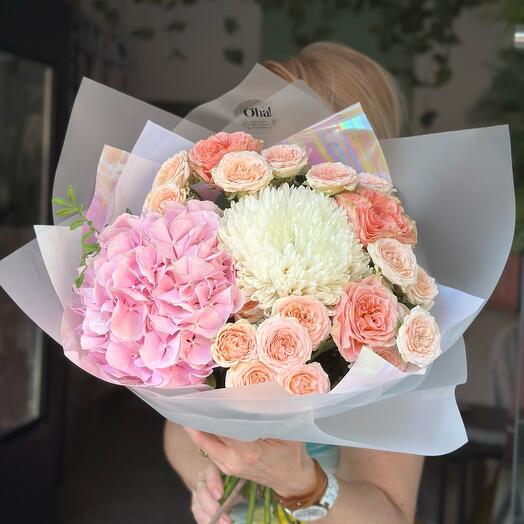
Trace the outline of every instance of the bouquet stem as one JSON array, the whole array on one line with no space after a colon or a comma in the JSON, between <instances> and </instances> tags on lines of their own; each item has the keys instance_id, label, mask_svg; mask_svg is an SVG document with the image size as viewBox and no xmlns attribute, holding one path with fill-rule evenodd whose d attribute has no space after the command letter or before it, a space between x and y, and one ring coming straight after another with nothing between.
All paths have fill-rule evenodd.
<instances>
[{"instance_id":1,"label":"bouquet stem","mask_svg":"<svg viewBox=\"0 0 524 524\"><path fill-rule=\"evenodd\" d=\"M257 500L261 494L263 505L263 520L264 524L272 524L274 517L279 524L301 524L286 513L283 507L278 504L273 496L273 491L270 487L264 486L259 486L257 483L236 477L230 476L224 476L224 493L220 501L222 505L210 521L210 524L217 524L223 514L227 514L232 508L237 498L242 492L247 501L247 508L245 524L253 524Z\"/></svg>"},{"instance_id":2,"label":"bouquet stem","mask_svg":"<svg viewBox=\"0 0 524 524\"><path fill-rule=\"evenodd\" d=\"M264 524L271 524L272 496L272 489L266 486L264 488Z\"/></svg>"},{"instance_id":3,"label":"bouquet stem","mask_svg":"<svg viewBox=\"0 0 524 524\"><path fill-rule=\"evenodd\" d=\"M248 494L248 507L246 517L246 524L252 524L254 516L256 502L258 485L253 482L249 482L247 490Z\"/></svg>"},{"instance_id":4,"label":"bouquet stem","mask_svg":"<svg viewBox=\"0 0 524 524\"><path fill-rule=\"evenodd\" d=\"M224 494L221 500L221 506L210 522L210 524L216 524L222 515L229 512L232 508L235 500L241 492L247 481L246 480L235 477L226 476L224 483Z\"/></svg>"}]
</instances>

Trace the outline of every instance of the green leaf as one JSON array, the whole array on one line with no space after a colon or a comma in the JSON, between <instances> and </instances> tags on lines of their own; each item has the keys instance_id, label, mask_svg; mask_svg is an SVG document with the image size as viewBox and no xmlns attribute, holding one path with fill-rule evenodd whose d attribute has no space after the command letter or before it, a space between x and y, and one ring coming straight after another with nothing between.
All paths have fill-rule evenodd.
<instances>
[{"instance_id":1,"label":"green leaf","mask_svg":"<svg viewBox=\"0 0 524 524\"><path fill-rule=\"evenodd\" d=\"M220 193L216 201L217 206L221 209L224 210L230 207L231 203L224 193Z\"/></svg>"},{"instance_id":2,"label":"green leaf","mask_svg":"<svg viewBox=\"0 0 524 524\"><path fill-rule=\"evenodd\" d=\"M85 267L84 269L75 280L75 284L77 288L80 288L84 280L85 272Z\"/></svg>"},{"instance_id":3,"label":"green leaf","mask_svg":"<svg viewBox=\"0 0 524 524\"><path fill-rule=\"evenodd\" d=\"M183 32L187 25L185 21L180 20L176 20L174 21L173 21L167 25L165 30L169 32Z\"/></svg>"},{"instance_id":4,"label":"green leaf","mask_svg":"<svg viewBox=\"0 0 524 524\"><path fill-rule=\"evenodd\" d=\"M312 41L310 37L301 33L297 32L295 32L293 36L296 44L300 47L303 47L312 43Z\"/></svg>"},{"instance_id":5,"label":"green leaf","mask_svg":"<svg viewBox=\"0 0 524 524\"><path fill-rule=\"evenodd\" d=\"M232 17L226 17L223 22L226 33L230 35L233 34L238 31L239 27L239 25L236 19Z\"/></svg>"},{"instance_id":6,"label":"green leaf","mask_svg":"<svg viewBox=\"0 0 524 524\"><path fill-rule=\"evenodd\" d=\"M65 199L61 197L53 197L52 200L51 200L53 204L59 206L63 206L70 207L70 202Z\"/></svg>"},{"instance_id":7,"label":"green leaf","mask_svg":"<svg viewBox=\"0 0 524 524\"><path fill-rule=\"evenodd\" d=\"M434 82L435 86L439 87L447 83L451 77L452 76L452 72L451 68L446 65L441 65L443 66L439 67L435 74L434 78Z\"/></svg>"},{"instance_id":8,"label":"green leaf","mask_svg":"<svg viewBox=\"0 0 524 524\"><path fill-rule=\"evenodd\" d=\"M244 61L244 53L242 49L234 48L225 48L223 51L224 56L227 61L236 65L241 65Z\"/></svg>"},{"instance_id":9,"label":"green leaf","mask_svg":"<svg viewBox=\"0 0 524 524\"><path fill-rule=\"evenodd\" d=\"M172 52L172 57L176 59L183 60L183 61L187 59L187 55L184 53L178 48L174 48Z\"/></svg>"},{"instance_id":10,"label":"green leaf","mask_svg":"<svg viewBox=\"0 0 524 524\"><path fill-rule=\"evenodd\" d=\"M443 65L448 63L448 56L445 54L440 53L436 53L432 55L434 62L440 65Z\"/></svg>"},{"instance_id":11,"label":"green leaf","mask_svg":"<svg viewBox=\"0 0 524 524\"><path fill-rule=\"evenodd\" d=\"M70 223L69 228L71 231L75 230L82 226L84 223L84 219L82 218L80 218L75 220Z\"/></svg>"},{"instance_id":12,"label":"green leaf","mask_svg":"<svg viewBox=\"0 0 524 524\"><path fill-rule=\"evenodd\" d=\"M81 242L82 246L86 244L90 237L93 236L93 232L91 231L89 231L84 234L83 234L81 238Z\"/></svg>"},{"instance_id":13,"label":"green leaf","mask_svg":"<svg viewBox=\"0 0 524 524\"><path fill-rule=\"evenodd\" d=\"M505 19L508 23L513 24L524 24L524 5L521 0L505 0L503 10Z\"/></svg>"},{"instance_id":14,"label":"green leaf","mask_svg":"<svg viewBox=\"0 0 524 524\"><path fill-rule=\"evenodd\" d=\"M430 128L438 114L437 111L433 110L429 110L425 112L419 117L419 121L422 126L426 128Z\"/></svg>"},{"instance_id":15,"label":"green leaf","mask_svg":"<svg viewBox=\"0 0 524 524\"><path fill-rule=\"evenodd\" d=\"M143 40L148 40L152 39L155 35L155 33L152 27L148 26L145 26L134 29L131 33L132 36Z\"/></svg>"},{"instance_id":16,"label":"green leaf","mask_svg":"<svg viewBox=\"0 0 524 524\"><path fill-rule=\"evenodd\" d=\"M233 192L229 193L225 193L225 195L228 201L230 201L230 202L234 200L238 197L239 193L237 192Z\"/></svg>"},{"instance_id":17,"label":"green leaf","mask_svg":"<svg viewBox=\"0 0 524 524\"><path fill-rule=\"evenodd\" d=\"M76 209L72 208L64 208L57 210L54 214L57 216L64 217L68 217L76 214Z\"/></svg>"},{"instance_id":18,"label":"green leaf","mask_svg":"<svg viewBox=\"0 0 524 524\"><path fill-rule=\"evenodd\" d=\"M118 10L114 8L111 8L105 11L105 18L106 20L111 26L116 27L120 21L120 14Z\"/></svg>"},{"instance_id":19,"label":"green leaf","mask_svg":"<svg viewBox=\"0 0 524 524\"><path fill-rule=\"evenodd\" d=\"M313 37L314 40L325 40L331 37L333 32L333 28L326 25L322 25L322 26L317 27L314 32Z\"/></svg>"},{"instance_id":20,"label":"green leaf","mask_svg":"<svg viewBox=\"0 0 524 524\"><path fill-rule=\"evenodd\" d=\"M77 201L75 191L73 186L71 185L69 185L67 191L67 195L71 203L75 204L76 206Z\"/></svg>"}]
</instances>

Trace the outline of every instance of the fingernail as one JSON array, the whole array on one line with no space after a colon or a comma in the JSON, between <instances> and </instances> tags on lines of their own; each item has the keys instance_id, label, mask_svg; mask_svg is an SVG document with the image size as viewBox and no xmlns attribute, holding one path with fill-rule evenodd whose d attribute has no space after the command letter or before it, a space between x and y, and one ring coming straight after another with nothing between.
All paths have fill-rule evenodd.
<instances>
[{"instance_id":1,"label":"fingernail","mask_svg":"<svg viewBox=\"0 0 524 524\"><path fill-rule=\"evenodd\" d=\"M229 519L228 519L224 517L222 517L219 522L219 524L230 524L230 523Z\"/></svg>"},{"instance_id":2,"label":"fingernail","mask_svg":"<svg viewBox=\"0 0 524 524\"><path fill-rule=\"evenodd\" d=\"M218 488L214 487L211 491L214 498L218 500L221 496L222 495L220 490Z\"/></svg>"}]
</instances>

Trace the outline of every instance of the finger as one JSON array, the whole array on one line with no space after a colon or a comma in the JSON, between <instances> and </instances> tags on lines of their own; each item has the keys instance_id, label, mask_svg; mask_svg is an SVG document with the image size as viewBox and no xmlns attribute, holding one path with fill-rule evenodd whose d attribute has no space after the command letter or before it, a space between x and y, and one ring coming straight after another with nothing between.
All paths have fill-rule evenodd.
<instances>
[{"instance_id":1,"label":"finger","mask_svg":"<svg viewBox=\"0 0 524 524\"><path fill-rule=\"evenodd\" d=\"M205 480L211 493L216 500L220 499L222 497L224 489L223 482L219 469L214 464L205 470Z\"/></svg>"},{"instance_id":2,"label":"finger","mask_svg":"<svg viewBox=\"0 0 524 524\"><path fill-rule=\"evenodd\" d=\"M195 519L197 524L209 524L209 523L214 515L214 512L212 515L208 514L200 503L200 501L197 496L193 492L193 501L191 506L191 510ZM231 520L228 515L222 515L217 524L232 524Z\"/></svg>"},{"instance_id":3,"label":"finger","mask_svg":"<svg viewBox=\"0 0 524 524\"><path fill-rule=\"evenodd\" d=\"M193 493L191 508L194 517L197 524L209 524L211 517L205 512L200 503L195 493Z\"/></svg>"},{"instance_id":4,"label":"finger","mask_svg":"<svg viewBox=\"0 0 524 524\"><path fill-rule=\"evenodd\" d=\"M207 484L201 484L197 490L196 495L198 499L198 502L206 514L210 516L214 515L219 509L220 505L217 499L215 499L209 490Z\"/></svg>"},{"instance_id":5,"label":"finger","mask_svg":"<svg viewBox=\"0 0 524 524\"><path fill-rule=\"evenodd\" d=\"M232 454L231 450L216 436L214 435L189 428L185 428L190 437L197 447L205 450L209 456L216 458L220 458L221 461L227 463Z\"/></svg>"}]
</instances>

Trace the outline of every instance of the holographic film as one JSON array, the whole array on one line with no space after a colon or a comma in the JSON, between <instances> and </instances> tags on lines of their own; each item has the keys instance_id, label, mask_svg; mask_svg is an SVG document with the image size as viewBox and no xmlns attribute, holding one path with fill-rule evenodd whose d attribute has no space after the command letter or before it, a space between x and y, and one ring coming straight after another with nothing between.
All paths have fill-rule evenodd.
<instances>
[{"instance_id":1,"label":"holographic film","mask_svg":"<svg viewBox=\"0 0 524 524\"><path fill-rule=\"evenodd\" d=\"M298 133L286 139L283 143L294 143L305 147L308 152L311 165L329 161L339 161L351 166L358 172L368 172L389 178L389 170L379 142L375 135L370 123L363 111L361 105L357 103Z\"/></svg>"}]
</instances>

